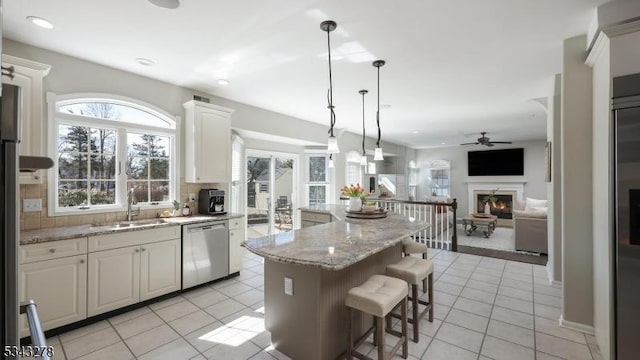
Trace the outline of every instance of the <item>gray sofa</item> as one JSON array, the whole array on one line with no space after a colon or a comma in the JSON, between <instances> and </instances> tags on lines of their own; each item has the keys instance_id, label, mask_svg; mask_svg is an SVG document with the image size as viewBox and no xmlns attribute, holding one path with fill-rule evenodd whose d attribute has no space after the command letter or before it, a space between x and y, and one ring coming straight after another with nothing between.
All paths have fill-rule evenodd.
<instances>
[{"instance_id":1,"label":"gray sofa","mask_svg":"<svg viewBox=\"0 0 640 360\"><path fill-rule=\"evenodd\" d=\"M547 240L547 216L546 212L525 210L513 210L514 222L514 226L515 246L516 250L547 254L548 253Z\"/></svg>"}]
</instances>

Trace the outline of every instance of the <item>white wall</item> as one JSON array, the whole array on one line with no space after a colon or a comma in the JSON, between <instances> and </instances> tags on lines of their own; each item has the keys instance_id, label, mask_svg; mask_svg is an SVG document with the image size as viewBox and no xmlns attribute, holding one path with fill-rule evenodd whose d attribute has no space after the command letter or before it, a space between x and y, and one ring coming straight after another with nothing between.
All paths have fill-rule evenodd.
<instances>
[{"instance_id":1,"label":"white wall","mask_svg":"<svg viewBox=\"0 0 640 360\"><path fill-rule=\"evenodd\" d=\"M586 58L586 35L563 40L562 63L562 143L561 147L562 217L562 253L563 305L561 323L569 327L589 329L593 326L593 237L591 225L593 217L592 210L593 205L592 168L592 82L591 69L584 62Z\"/></svg>"},{"instance_id":2,"label":"white wall","mask_svg":"<svg viewBox=\"0 0 640 360\"><path fill-rule=\"evenodd\" d=\"M548 208L547 224L548 226L548 258L547 269L550 280L555 283L562 282L562 230L561 211L562 207L561 184L561 114L561 75L557 73L554 77L551 95L548 100L547 123L547 140L551 142L552 146L551 157L551 182L547 184L547 195L550 202Z\"/></svg>"},{"instance_id":3,"label":"white wall","mask_svg":"<svg viewBox=\"0 0 640 360\"><path fill-rule=\"evenodd\" d=\"M449 160L451 165L451 196L458 201L458 217L466 215L468 211L467 181L500 181L511 180L526 181L523 196L540 199L547 199L547 194L544 176L544 161L545 141L541 141L516 142L510 145L497 145L490 149L519 148L524 148L524 176L500 176L496 177L482 176L468 176L467 151L484 150L488 148L476 146L460 146L429 149L421 149L416 151L416 160L419 171L417 200L424 200L429 193L428 185L428 167L432 160Z\"/></svg>"},{"instance_id":4,"label":"white wall","mask_svg":"<svg viewBox=\"0 0 640 360\"><path fill-rule=\"evenodd\" d=\"M610 344L612 319L611 314L612 298L611 265L613 241L611 237L612 231L611 200L612 187L610 176L612 170L611 155L611 132L612 128L610 119L611 75L609 39L606 35L602 35L600 41L589 56L588 63L592 63L593 81L593 168L593 224L594 308L594 329L600 345L600 349L605 359L609 358L611 348Z\"/></svg>"}]
</instances>

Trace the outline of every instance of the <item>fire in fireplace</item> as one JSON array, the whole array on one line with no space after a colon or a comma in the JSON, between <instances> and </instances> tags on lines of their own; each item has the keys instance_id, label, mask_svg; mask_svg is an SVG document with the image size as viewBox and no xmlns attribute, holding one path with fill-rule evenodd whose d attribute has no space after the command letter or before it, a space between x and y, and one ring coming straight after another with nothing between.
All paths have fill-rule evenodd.
<instances>
[{"instance_id":1,"label":"fire in fireplace","mask_svg":"<svg viewBox=\"0 0 640 360\"><path fill-rule=\"evenodd\" d=\"M491 211L491 214L496 216L500 219L512 219L513 199L513 195L501 195L497 194L493 196L497 199L494 201L489 203ZM476 202L477 206L477 212L481 213L484 212L485 198L490 194L482 194L478 193Z\"/></svg>"}]
</instances>

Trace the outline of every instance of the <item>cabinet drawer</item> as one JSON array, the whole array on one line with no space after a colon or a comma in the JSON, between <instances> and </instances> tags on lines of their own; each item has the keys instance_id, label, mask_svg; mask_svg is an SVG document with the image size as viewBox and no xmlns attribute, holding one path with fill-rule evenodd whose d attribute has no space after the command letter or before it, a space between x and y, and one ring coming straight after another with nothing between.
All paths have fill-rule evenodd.
<instances>
[{"instance_id":1,"label":"cabinet drawer","mask_svg":"<svg viewBox=\"0 0 640 360\"><path fill-rule=\"evenodd\" d=\"M20 263L23 264L59 258L84 254L87 254L87 240L86 236L81 238L54 241L43 243L23 245L20 246Z\"/></svg>"},{"instance_id":2,"label":"cabinet drawer","mask_svg":"<svg viewBox=\"0 0 640 360\"><path fill-rule=\"evenodd\" d=\"M162 241L179 238L181 237L180 226L168 226L170 227L165 227L146 230L127 231L105 235L90 236L88 242L88 251L91 252L118 248Z\"/></svg>"},{"instance_id":3,"label":"cabinet drawer","mask_svg":"<svg viewBox=\"0 0 640 360\"><path fill-rule=\"evenodd\" d=\"M331 222L331 216L330 214L318 213L314 212L302 211L301 213L301 217L303 221L310 221L315 222L326 223Z\"/></svg>"},{"instance_id":4,"label":"cabinet drawer","mask_svg":"<svg viewBox=\"0 0 640 360\"><path fill-rule=\"evenodd\" d=\"M228 220L229 222L229 230L234 230L240 228L242 224L242 218L236 218Z\"/></svg>"}]
</instances>

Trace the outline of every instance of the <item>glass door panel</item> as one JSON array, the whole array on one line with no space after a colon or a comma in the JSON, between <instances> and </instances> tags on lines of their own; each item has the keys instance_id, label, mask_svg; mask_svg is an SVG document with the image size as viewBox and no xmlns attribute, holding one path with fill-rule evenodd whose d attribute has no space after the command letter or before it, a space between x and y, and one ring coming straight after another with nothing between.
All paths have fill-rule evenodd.
<instances>
[{"instance_id":1,"label":"glass door panel","mask_svg":"<svg viewBox=\"0 0 640 360\"><path fill-rule=\"evenodd\" d=\"M272 212L270 211L271 205L271 157L260 157L247 155L247 221L248 225L247 232L247 238L254 238L271 234L271 222Z\"/></svg>"},{"instance_id":2,"label":"glass door panel","mask_svg":"<svg viewBox=\"0 0 640 360\"><path fill-rule=\"evenodd\" d=\"M275 201L274 216L274 221L275 233L285 231L289 231L293 229L294 221L293 201L294 197L294 160L290 158L276 157L275 162L274 181L273 185L274 189L273 193Z\"/></svg>"}]
</instances>

